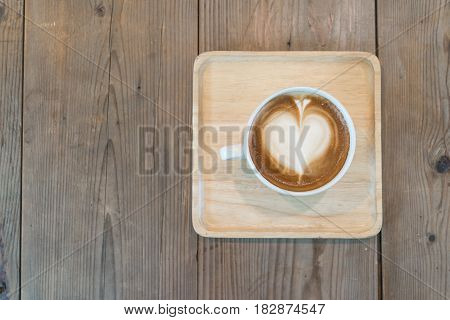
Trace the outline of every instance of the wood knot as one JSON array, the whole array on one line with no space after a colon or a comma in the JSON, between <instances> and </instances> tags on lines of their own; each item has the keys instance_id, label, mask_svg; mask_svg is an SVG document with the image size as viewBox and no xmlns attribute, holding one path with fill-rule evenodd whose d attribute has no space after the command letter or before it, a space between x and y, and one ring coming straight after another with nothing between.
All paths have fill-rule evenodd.
<instances>
[{"instance_id":1,"label":"wood knot","mask_svg":"<svg viewBox=\"0 0 450 320\"><path fill-rule=\"evenodd\" d=\"M95 14L100 17L104 17L106 12L105 6L102 4L100 4L95 7Z\"/></svg>"},{"instance_id":2,"label":"wood knot","mask_svg":"<svg viewBox=\"0 0 450 320\"><path fill-rule=\"evenodd\" d=\"M445 173L449 171L450 167L450 159L445 155L443 156L441 156L437 162L435 168L438 173Z\"/></svg>"},{"instance_id":3,"label":"wood knot","mask_svg":"<svg viewBox=\"0 0 450 320\"><path fill-rule=\"evenodd\" d=\"M433 234L428 234L428 239L430 242L434 242L436 240L436 236Z\"/></svg>"}]
</instances>

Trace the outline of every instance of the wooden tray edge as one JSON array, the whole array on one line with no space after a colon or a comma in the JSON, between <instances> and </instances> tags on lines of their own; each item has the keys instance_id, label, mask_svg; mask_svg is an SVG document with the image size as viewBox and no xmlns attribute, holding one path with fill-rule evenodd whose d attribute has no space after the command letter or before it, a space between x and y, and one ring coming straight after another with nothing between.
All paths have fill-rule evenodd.
<instances>
[{"instance_id":1,"label":"wooden tray edge","mask_svg":"<svg viewBox=\"0 0 450 320\"><path fill-rule=\"evenodd\" d=\"M301 238L308 239L306 238L317 239L363 239L375 236L380 232L382 224L381 223L381 219L377 219L374 225L368 230L363 232L357 233L319 232L321 233L301 232L256 232L232 231L226 232L214 231L210 231L203 225L198 216L197 215L193 222L194 229L199 236L215 238L295 238L299 239Z\"/></svg>"}]
</instances>

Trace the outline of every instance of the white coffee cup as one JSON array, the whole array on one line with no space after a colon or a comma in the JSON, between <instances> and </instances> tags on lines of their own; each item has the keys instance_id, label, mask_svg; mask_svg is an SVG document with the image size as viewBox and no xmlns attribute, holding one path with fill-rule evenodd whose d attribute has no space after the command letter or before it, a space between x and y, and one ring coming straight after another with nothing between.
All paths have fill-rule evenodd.
<instances>
[{"instance_id":1,"label":"white coffee cup","mask_svg":"<svg viewBox=\"0 0 450 320\"><path fill-rule=\"evenodd\" d=\"M248 165L259 180L267 187L282 194L294 196L307 196L317 194L330 188L338 182L346 173L350 166L354 156L356 145L356 134L353 122L349 114L342 104L335 98L329 94L319 89L308 87L292 87L278 91L270 96L261 103L251 115L248 122L247 129L244 133L243 138L243 143L239 144L222 147L220 150L220 155L222 160L241 158L246 158ZM335 105L343 116L348 129L349 130L350 142L349 148L346 160L341 169L335 177L327 183L315 189L306 191L288 191L277 186L268 181L257 169L252 159L248 145L248 136L250 129L253 124L254 120L258 114L267 104L271 100L281 95L295 93L314 94L327 99Z\"/></svg>"}]
</instances>

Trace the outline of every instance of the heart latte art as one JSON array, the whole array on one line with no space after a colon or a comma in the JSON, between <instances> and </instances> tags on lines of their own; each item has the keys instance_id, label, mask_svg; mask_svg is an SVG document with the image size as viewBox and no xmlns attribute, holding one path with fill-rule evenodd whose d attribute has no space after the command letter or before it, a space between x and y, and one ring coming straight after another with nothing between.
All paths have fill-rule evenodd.
<instances>
[{"instance_id":1,"label":"heart latte art","mask_svg":"<svg viewBox=\"0 0 450 320\"><path fill-rule=\"evenodd\" d=\"M249 133L249 148L252 159L259 172L271 183L283 189L291 191L308 191L321 187L333 179L340 171L346 160L350 144L350 135L343 116L335 105L321 96L310 94L278 96L266 104L256 117Z\"/></svg>"}]
</instances>

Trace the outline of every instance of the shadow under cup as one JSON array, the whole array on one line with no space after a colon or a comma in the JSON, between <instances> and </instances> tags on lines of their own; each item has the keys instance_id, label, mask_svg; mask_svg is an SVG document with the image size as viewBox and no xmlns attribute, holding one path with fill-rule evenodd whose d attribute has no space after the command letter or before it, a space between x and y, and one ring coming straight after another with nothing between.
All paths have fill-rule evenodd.
<instances>
[{"instance_id":1,"label":"shadow under cup","mask_svg":"<svg viewBox=\"0 0 450 320\"><path fill-rule=\"evenodd\" d=\"M327 189L333 185L344 175L351 163L355 149L355 132L353 123L348 113L339 101L321 90L303 87L285 89L265 100L256 111L251 119L247 140L247 160L254 168L256 174L265 185L279 192L294 195L305 195L318 193Z\"/></svg>"}]
</instances>

